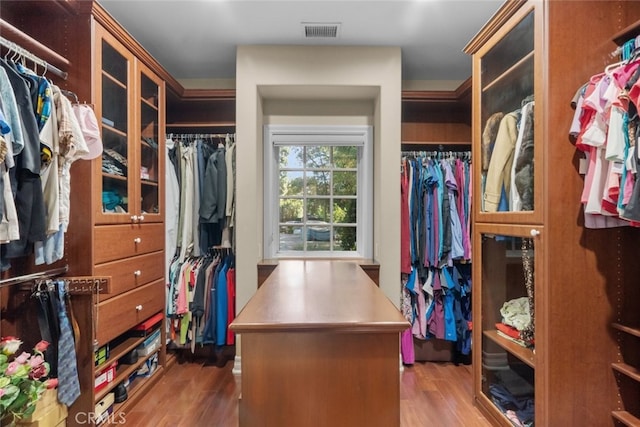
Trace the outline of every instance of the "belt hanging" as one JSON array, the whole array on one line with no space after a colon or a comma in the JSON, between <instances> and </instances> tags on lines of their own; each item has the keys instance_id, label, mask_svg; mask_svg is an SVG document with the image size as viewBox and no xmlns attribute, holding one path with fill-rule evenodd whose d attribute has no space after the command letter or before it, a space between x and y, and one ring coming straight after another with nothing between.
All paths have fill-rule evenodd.
<instances>
[{"instance_id":1,"label":"belt hanging","mask_svg":"<svg viewBox=\"0 0 640 427\"><path fill-rule=\"evenodd\" d=\"M41 338L51 344L45 352L45 360L49 361L50 369L50 377L57 378L57 361L58 349L57 345L59 336L59 327L56 302L58 297L51 291L50 282L40 282L36 283L36 290L33 296L38 300L38 322L41 335Z\"/></svg>"}]
</instances>

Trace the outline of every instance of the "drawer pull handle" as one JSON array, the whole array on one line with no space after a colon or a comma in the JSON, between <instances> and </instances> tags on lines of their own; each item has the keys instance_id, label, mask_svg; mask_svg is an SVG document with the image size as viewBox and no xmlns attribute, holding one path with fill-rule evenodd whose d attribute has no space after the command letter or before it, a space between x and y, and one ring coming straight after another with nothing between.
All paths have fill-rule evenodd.
<instances>
[{"instance_id":1,"label":"drawer pull handle","mask_svg":"<svg viewBox=\"0 0 640 427\"><path fill-rule=\"evenodd\" d=\"M140 237L136 237L135 239L134 237L134 243L137 244L141 243L141 239Z\"/></svg>"},{"instance_id":2,"label":"drawer pull handle","mask_svg":"<svg viewBox=\"0 0 640 427\"><path fill-rule=\"evenodd\" d=\"M144 215L140 215L138 218L139 223L140 222L144 221Z\"/></svg>"},{"instance_id":3,"label":"drawer pull handle","mask_svg":"<svg viewBox=\"0 0 640 427\"><path fill-rule=\"evenodd\" d=\"M539 236L540 235L540 231L536 229L531 229L530 231L530 235L533 237Z\"/></svg>"},{"instance_id":4,"label":"drawer pull handle","mask_svg":"<svg viewBox=\"0 0 640 427\"><path fill-rule=\"evenodd\" d=\"M134 270L134 274L135 276L139 276L141 275L141 271L140 270L136 270L135 272Z\"/></svg>"},{"instance_id":5,"label":"drawer pull handle","mask_svg":"<svg viewBox=\"0 0 640 427\"><path fill-rule=\"evenodd\" d=\"M135 307L136 311L142 311L143 306L142 305L138 305Z\"/></svg>"},{"instance_id":6,"label":"drawer pull handle","mask_svg":"<svg viewBox=\"0 0 640 427\"><path fill-rule=\"evenodd\" d=\"M131 215L131 220L132 222L136 222L138 220L138 216L137 215L133 215L132 217Z\"/></svg>"}]
</instances>

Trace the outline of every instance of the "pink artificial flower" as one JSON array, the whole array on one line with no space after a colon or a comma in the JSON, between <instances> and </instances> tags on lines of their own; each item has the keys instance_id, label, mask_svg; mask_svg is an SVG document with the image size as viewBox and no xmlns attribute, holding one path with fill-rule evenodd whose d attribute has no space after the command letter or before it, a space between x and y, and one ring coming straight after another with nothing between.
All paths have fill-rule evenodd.
<instances>
[{"instance_id":1,"label":"pink artificial flower","mask_svg":"<svg viewBox=\"0 0 640 427\"><path fill-rule=\"evenodd\" d=\"M20 356L16 357L15 360L16 362L22 365L26 363L31 355L29 353L23 352L22 352Z\"/></svg>"},{"instance_id":2,"label":"pink artificial flower","mask_svg":"<svg viewBox=\"0 0 640 427\"><path fill-rule=\"evenodd\" d=\"M45 340L42 340L36 344L34 348L36 351L41 352L42 352L46 351L50 343Z\"/></svg>"},{"instance_id":3,"label":"pink artificial flower","mask_svg":"<svg viewBox=\"0 0 640 427\"><path fill-rule=\"evenodd\" d=\"M47 375L47 370L46 365L42 364L35 367L30 371L29 376L30 379L38 380L42 377Z\"/></svg>"},{"instance_id":4,"label":"pink artificial flower","mask_svg":"<svg viewBox=\"0 0 640 427\"><path fill-rule=\"evenodd\" d=\"M10 336L3 338L0 342L0 350L4 354L8 356L15 354L19 348L22 343L23 342L15 337Z\"/></svg>"},{"instance_id":5,"label":"pink artificial flower","mask_svg":"<svg viewBox=\"0 0 640 427\"><path fill-rule=\"evenodd\" d=\"M5 393L5 389L1 388L0 389L0 399Z\"/></svg>"},{"instance_id":6,"label":"pink artificial flower","mask_svg":"<svg viewBox=\"0 0 640 427\"><path fill-rule=\"evenodd\" d=\"M29 364L32 368L36 368L43 364L44 360L42 356L38 355L36 355L29 360Z\"/></svg>"},{"instance_id":7,"label":"pink artificial flower","mask_svg":"<svg viewBox=\"0 0 640 427\"><path fill-rule=\"evenodd\" d=\"M47 389L53 389L57 387L58 385L58 379L56 378L51 378L45 381L45 385Z\"/></svg>"},{"instance_id":8,"label":"pink artificial flower","mask_svg":"<svg viewBox=\"0 0 640 427\"><path fill-rule=\"evenodd\" d=\"M20 364L15 361L13 361L9 363L5 371L5 375L10 376L14 375L18 370L20 366Z\"/></svg>"}]
</instances>

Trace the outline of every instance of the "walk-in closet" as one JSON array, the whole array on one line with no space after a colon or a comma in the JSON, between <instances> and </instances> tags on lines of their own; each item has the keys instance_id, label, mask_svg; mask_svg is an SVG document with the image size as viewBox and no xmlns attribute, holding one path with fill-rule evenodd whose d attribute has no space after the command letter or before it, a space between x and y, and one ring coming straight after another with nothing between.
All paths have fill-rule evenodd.
<instances>
[{"instance_id":1,"label":"walk-in closet","mask_svg":"<svg viewBox=\"0 0 640 427\"><path fill-rule=\"evenodd\" d=\"M132 426L308 427L336 425L379 427L640 426L638 271L639 206L640 2L619 0L300 1L233 1L2 0L0 14L0 426L44 427L125 425Z\"/></svg>"}]
</instances>

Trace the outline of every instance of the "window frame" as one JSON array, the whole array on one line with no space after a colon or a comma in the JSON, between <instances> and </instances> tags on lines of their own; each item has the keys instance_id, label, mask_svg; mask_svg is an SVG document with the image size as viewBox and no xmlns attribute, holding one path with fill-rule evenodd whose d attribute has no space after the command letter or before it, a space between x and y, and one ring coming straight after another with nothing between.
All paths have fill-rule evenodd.
<instances>
[{"instance_id":1,"label":"window frame","mask_svg":"<svg viewBox=\"0 0 640 427\"><path fill-rule=\"evenodd\" d=\"M364 125L264 125L264 209L263 236L264 258L371 258L373 253L373 190L372 127ZM281 251L279 241L279 176L278 147L283 146L359 146L357 173L356 251Z\"/></svg>"}]
</instances>

